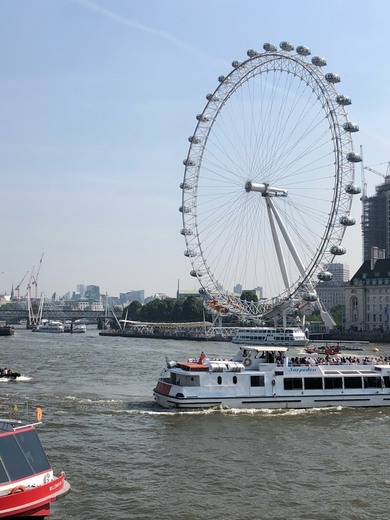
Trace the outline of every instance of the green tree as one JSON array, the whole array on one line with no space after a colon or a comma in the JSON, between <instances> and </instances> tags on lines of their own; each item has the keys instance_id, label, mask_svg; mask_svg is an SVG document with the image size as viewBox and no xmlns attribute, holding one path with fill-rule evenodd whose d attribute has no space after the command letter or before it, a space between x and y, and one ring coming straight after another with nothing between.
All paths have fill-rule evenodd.
<instances>
[{"instance_id":1,"label":"green tree","mask_svg":"<svg viewBox=\"0 0 390 520\"><path fill-rule=\"evenodd\" d=\"M188 296L184 301L182 307L182 321L203 321L204 314L204 310L203 301L198 298L194 296Z\"/></svg>"},{"instance_id":2,"label":"green tree","mask_svg":"<svg viewBox=\"0 0 390 520\"><path fill-rule=\"evenodd\" d=\"M168 298L163 300L154 300L142 306L138 315L140 321L161 322L171 323L176 322L182 322L203 321L205 311L202 300L193 296L189 296L184 300L180 300L172 298ZM211 315L206 312L206 319L211 322Z\"/></svg>"},{"instance_id":3,"label":"green tree","mask_svg":"<svg viewBox=\"0 0 390 520\"><path fill-rule=\"evenodd\" d=\"M244 290L241 295L240 298L242 301L250 301L257 302L258 300L258 298L255 292L253 291L248 290Z\"/></svg>"},{"instance_id":4,"label":"green tree","mask_svg":"<svg viewBox=\"0 0 390 520\"><path fill-rule=\"evenodd\" d=\"M122 319L126 319L126 315L128 320L137 321L139 321L142 304L137 301L133 301L123 310L122 315Z\"/></svg>"},{"instance_id":5,"label":"green tree","mask_svg":"<svg viewBox=\"0 0 390 520\"><path fill-rule=\"evenodd\" d=\"M331 307L330 313L338 326L342 325L342 321L343 309L341 305L339 305L332 308Z\"/></svg>"},{"instance_id":6,"label":"green tree","mask_svg":"<svg viewBox=\"0 0 390 520\"><path fill-rule=\"evenodd\" d=\"M183 321L182 315L183 313L183 304L184 300L178 299L176 299L174 305L172 312L172 321L175 322L179 322Z\"/></svg>"}]
</instances>

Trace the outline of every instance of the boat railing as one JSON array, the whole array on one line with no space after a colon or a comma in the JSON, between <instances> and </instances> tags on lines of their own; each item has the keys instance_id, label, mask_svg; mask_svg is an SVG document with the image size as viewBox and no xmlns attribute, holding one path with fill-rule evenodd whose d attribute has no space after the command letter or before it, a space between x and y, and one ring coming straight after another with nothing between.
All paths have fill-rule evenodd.
<instances>
[{"instance_id":1,"label":"boat railing","mask_svg":"<svg viewBox=\"0 0 390 520\"><path fill-rule=\"evenodd\" d=\"M6 429L5 424L12 425L14 429L25 427L27 425L36 425L41 423L42 419L42 408L31 403L28 399L21 403L17 403L13 398L6 398L2 400L0 407L0 429Z\"/></svg>"}]
</instances>

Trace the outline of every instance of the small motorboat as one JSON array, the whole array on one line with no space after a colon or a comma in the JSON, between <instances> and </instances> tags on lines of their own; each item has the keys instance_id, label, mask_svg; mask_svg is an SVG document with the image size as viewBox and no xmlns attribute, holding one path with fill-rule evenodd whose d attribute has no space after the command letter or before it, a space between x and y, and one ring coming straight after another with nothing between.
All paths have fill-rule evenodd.
<instances>
[{"instance_id":1,"label":"small motorboat","mask_svg":"<svg viewBox=\"0 0 390 520\"><path fill-rule=\"evenodd\" d=\"M15 333L15 328L13 327L15 326L3 324L5 325L0 325L0 336L13 336Z\"/></svg>"},{"instance_id":2,"label":"small motorboat","mask_svg":"<svg viewBox=\"0 0 390 520\"><path fill-rule=\"evenodd\" d=\"M14 380L19 377L21 376L21 374L11 369L12 368L0 368L0 379Z\"/></svg>"},{"instance_id":3,"label":"small motorboat","mask_svg":"<svg viewBox=\"0 0 390 520\"><path fill-rule=\"evenodd\" d=\"M0 471L0 518L14 519L19 518L35 518L43 519L50 515L50 509L51 503L70 492L70 485L65 479L65 475L62 471L59 476L55 476L50 463L38 437L35 425L40 423L42 416L42 409L38 407L36 411L36 422L32 424L27 424L15 419L0 419L0 455L2 471ZM14 405L14 411L18 407Z\"/></svg>"},{"instance_id":4,"label":"small motorboat","mask_svg":"<svg viewBox=\"0 0 390 520\"><path fill-rule=\"evenodd\" d=\"M340 353L340 346L338 345L325 345L327 346L311 347L307 347L305 350L306 353L313 354L318 354L334 356Z\"/></svg>"}]
</instances>

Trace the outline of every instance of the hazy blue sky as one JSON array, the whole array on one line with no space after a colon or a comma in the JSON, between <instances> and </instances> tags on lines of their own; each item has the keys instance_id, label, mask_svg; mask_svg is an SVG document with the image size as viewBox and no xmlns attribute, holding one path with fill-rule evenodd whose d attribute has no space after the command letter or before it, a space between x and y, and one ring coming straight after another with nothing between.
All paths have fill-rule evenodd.
<instances>
[{"instance_id":1,"label":"hazy blue sky","mask_svg":"<svg viewBox=\"0 0 390 520\"><path fill-rule=\"evenodd\" d=\"M386 0L269 1L257 0L136 0L0 0L0 163L2 202L2 242L0 262L0 292L9 292L44 254L38 285L47 296L75 289L77 283L96 284L113 296L122 291L145 289L146 296L159 291L174 297L179 278L181 289L198 289L197 281L189 276L190 263L183 255L185 244L181 235L180 190L189 136L195 131L196 115L204 109L206 93L216 89L218 76L230 72L232 59L243 60L249 47L261 50L264 42L290 41L295 45L305 45L328 61L328 70L341 74L342 93L351 96L353 103L348 109L351 120L359 124L360 131L354 138L354 148L364 147L365 164L384 172L390 157L390 79L389 40L390 2ZM361 264L361 224L347 231L345 260L354 272ZM381 178L367 172L368 193L372 195ZM360 200L355 198L353 214L360 224Z\"/></svg>"}]
</instances>

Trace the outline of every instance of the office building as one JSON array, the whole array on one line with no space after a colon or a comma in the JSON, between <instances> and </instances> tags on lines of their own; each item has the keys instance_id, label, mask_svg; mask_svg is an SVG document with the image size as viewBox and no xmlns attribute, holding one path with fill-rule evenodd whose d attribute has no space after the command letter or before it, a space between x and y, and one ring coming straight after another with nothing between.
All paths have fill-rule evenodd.
<instances>
[{"instance_id":1,"label":"office building","mask_svg":"<svg viewBox=\"0 0 390 520\"><path fill-rule=\"evenodd\" d=\"M363 245L363 261L371 261L371 251L373 247L380 249L385 251L385 258L390 258L390 176L386 176L384 183L376 187L376 195L362 198L363 206L362 223Z\"/></svg>"}]
</instances>

